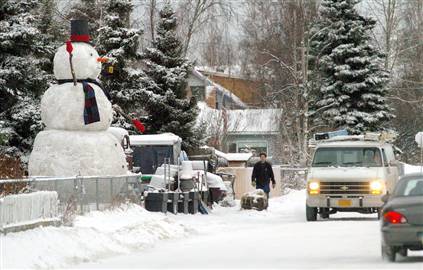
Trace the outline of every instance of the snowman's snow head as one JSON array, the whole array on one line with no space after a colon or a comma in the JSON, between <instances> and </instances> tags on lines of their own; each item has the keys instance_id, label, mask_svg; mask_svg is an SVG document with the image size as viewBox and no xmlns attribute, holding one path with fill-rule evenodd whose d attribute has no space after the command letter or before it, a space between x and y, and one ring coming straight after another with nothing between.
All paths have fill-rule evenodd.
<instances>
[{"instance_id":1,"label":"snowman's snow head","mask_svg":"<svg viewBox=\"0 0 423 270\"><path fill-rule=\"evenodd\" d=\"M82 42L72 42L73 49L72 54L72 61L75 74L77 80L90 79L96 79L99 75L101 71L101 64L99 61L99 56L97 52L90 44ZM58 50L55 55L54 60L54 74L57 80L71 80L72 76L70 64L69 59L69 54L66 49L66 45L62 45Z\"/></svg>"},{"instance_id":2,"label":"snowman's snow head","mask_svg":"<svg viewBox=\"0 0 423 270\"><path fill-rule=\"evenodd\" d=\"M71 71L70 58L70 51L72 54L72 64L77 80L92 79L96 79L99 75L101 71L101 60L96 50L91 46L87 20L71 20L71 33L70 40L67 42L69 53L66 45L60 47L54 57L54 71L55 77L59 80L71 80L73 79Z\"/></svg>"}]
</instances>

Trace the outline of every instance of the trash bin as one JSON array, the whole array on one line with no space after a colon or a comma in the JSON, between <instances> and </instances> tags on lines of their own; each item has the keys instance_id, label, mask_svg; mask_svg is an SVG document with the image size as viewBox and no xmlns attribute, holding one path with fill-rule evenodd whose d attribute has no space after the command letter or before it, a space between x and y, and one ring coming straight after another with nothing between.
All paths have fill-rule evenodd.
<instances>
[{"instance_id":1,"label":"trash bin","mask_svg":"<svg viewBox=\"0 0 423 270\"><path fill-rule=\"evenodd\" d=\"M145 200L145 209L152 212L161 212L166 213L167 211L168 193L160 192L162 193L154 192L149 192L146 197Z\"/></svg>"},{"instance_id":2,"label":"trash bin","mask_svg":"<svg viewBox=\"0 0 423 270\"><path fill-rule=\"evenodd\" d=\"M194 187L195 189L195 184L193 179L180 179L180 189L184 192L186 192L192 190Z\"/></svg>"}]
</instances>

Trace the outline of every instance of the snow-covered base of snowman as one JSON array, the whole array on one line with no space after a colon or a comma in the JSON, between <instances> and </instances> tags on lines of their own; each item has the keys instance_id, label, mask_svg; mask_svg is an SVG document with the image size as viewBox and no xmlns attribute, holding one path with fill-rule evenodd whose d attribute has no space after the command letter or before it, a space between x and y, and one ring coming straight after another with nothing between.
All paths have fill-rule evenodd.
<instances>
[{"instance_id":1,"label":"snow-covered base of snowman","mask_svg":"<svg viewBox=\"0 0 423 270\"><path fill-rule=\"evenodd\" d=\"M74 131L47 130L39 133L36 138L29 162L29 175L34 176L68 177L77 175L88 176L105 176L122 175L127 174L127 165L125 156L121 146L117 139L107 131L92 132Z\"/></svg>"},{"instance_id":2,"label":"snow-covered base of snowman","mask_svg":"<svg viewBox=\"0 0 423 270\"><path fill-rule=\"evenodd\" d=\"M49 129L63 130L96 131L107 130L110 126L112 119L112 113L113 113L111 104L100 87L92 83L89 84L94 90L100 117L100 121L85 126L83 116L85 99L83 87L82 83L77 83L76 87L71 83L65 83L67 84L53 85L44 93L41 103L41 114L43 122Z\"/></svg>"}]
</instances>

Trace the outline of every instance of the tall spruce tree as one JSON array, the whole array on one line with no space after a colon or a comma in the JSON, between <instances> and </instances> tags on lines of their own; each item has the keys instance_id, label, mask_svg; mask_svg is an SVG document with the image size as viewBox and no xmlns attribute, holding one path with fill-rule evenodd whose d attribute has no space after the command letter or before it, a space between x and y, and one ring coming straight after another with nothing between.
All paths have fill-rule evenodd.
<instances>
[{"instance_id":1,"label":"tall spruce tree","mask_svg":"<svg viewBox=\"0 0 423 270\"><path fill-rule=\"evenodd\" d=\"M145 50L143 57L144 70L151 80L147 84L144 90L144 96L146 100L144 107L150 116L145 121L147 129L150 133L158 133L171 132L179 136L183 139L183 149L195 148L199 143L197 134L194 130L194 125L198 112L195 98L187 99L186 87L187 85L187 78L192 68L192 64L183 56L182 45L181 41L178 39L176 31L177 25L177 19L171 6L168 3L160 12L160 18L156 30L156 38L151 47Z\"/></svg>"},{"instance_id":2,"label":"tall spruce tree","mask_svg":"<svg viewBox=\"0 0 423 270\"><path fill-rule=\"evenodd\" d=\"M103 25L98 31L98 45L96 48L100 54L109 58L110 62L105 64L106 66L103 70L101 80L105 88L110 92L113 102L117 104L126 112L135 117L139 117L144 102L140 97L140 92L143 87L143 83L146 79L146 76L141 69L137 67L137 63L140 59L140 55L138 52L139 38L143 30L130 28L130 15L133 10L133 5L131 0L111 0L104 4L104 14ZM129 129L133 129L132 125L126 121L122 116L118 115L114 124ZM111 66L112 70L108 70Z\"/></svg>"},{"instance_id":3,"label":"tall spruce tree","mask_svg":"<svg viewBox=\"0 0 423 270\"><path fill-rule=\"evenodd\" d=\"M26 158L30 152L34 138L43 127L41 120L39 106L41 94L48 88L48 82L53 78L44 70L50 67L48 56L52 55L53 48L46 43L46 39L37 28L39 17L36 13L39 9L40 1L34 0L8 1L9 0L0 1L0 138L0 142L2 150L12 155L19 156L22 162L26 164Z\"/></svg>"},{"instance_id":4,"label":"tall spruce tree","mask_svg":"<svg viewBox=\"0 0 423 270\"><path fill-rule=\"evenodd\" d=\"M383 70L382 55L371 43L370 33L375 24L374 20L360 15L354 7L360 0L323 0L320 9L320 18L313 28L311 34L313 38L310 43L311 47L311 62L315 69L312 78L321 80L313 85L319 86L316 92L316 109L322 112L317 115L332 128L346 127L352 134L358 134L367 131L378 131L386 128L385 123L393 118L392 110L386 101L388 73Z\"/></svg>"},{"instance_id":5,"label":"tall spruce tree","mask_svg":"<svg viewBox=\"0 0 423 270\"><path fill-rule=\"evenodd\" d=\"M39 12L40 14L38 22L39 26L38 27L40 31L50 42L54 43L54 46L57 47L63 44L63 42L68 36L68 22L58 18L56 11L58 8L58 0L40 0Z\"/></svg>"}]
</instances>

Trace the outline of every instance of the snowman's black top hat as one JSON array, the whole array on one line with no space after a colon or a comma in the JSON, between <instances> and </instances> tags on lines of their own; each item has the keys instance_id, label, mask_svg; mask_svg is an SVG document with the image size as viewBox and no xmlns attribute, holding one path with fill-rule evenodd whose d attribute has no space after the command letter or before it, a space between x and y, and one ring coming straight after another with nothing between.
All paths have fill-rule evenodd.
<instances>
[{"instance_id":1,"label":"snowman's black top hat","mask_svg":"<svg viewBox=\"0 0 423 270\"><path fill-rule=\"evenodd\" d=\"M88 22L85 20L71 20L71 35L70 40L73 42L82 42L89 43L90 39L90 38L88 30Z\"/></svg>"}]
</instances>

